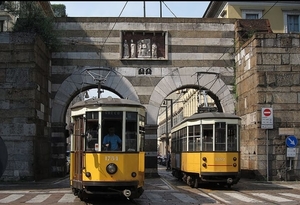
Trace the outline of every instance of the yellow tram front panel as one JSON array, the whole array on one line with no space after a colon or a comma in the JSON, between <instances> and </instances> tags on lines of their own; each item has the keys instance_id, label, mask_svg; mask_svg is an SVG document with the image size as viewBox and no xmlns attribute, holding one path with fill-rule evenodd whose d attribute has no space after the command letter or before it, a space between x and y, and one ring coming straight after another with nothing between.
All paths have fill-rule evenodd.
<instances>
[{"instance_id":1,"label":"yellow tram front panel","mask_svg":"<svg viewBox=\"0 0 300 205\"><path fill-rule=\"evenodd\" d=\"M113 181L126 181L139 180L139 186L143 186L144 180L144 171L145 163L144 165L145 154L144 152L136 153L118 153L114 152L110 153L107 152L103 153L85 153L83 160L83 181L104 181L108 182ZM109 174L106 170L107 164L114 163L117 167L117 172L113 174ZM87 171L91 174L90 177L85 176ZM135 178L133 173L137 173L136 174Z\"/></svg>"},{"instance_id":2,"label":"yellow tram front panel","mask_svg":"<svg viewBox=\"0 0 300 205\"><path fill-rule=\"evenodd\" d=\"M224 172L222 173L231 172L239 172L240 168L240 159L239 152L202 152L201 155L201 161L200 159L201 167L201 172Z\"/></svg>"},{"instance_id":3,"label":"yellow tram front panel","mask_svg":"<svg viewBox=\"0 0 300 205\"><path fill-rule=\"evenodd\" d=\"M201 156L199 152L183 152L181 155L181 170L185 172L189 172L198 173L200 172L200 156Z\"/></svg>"}]
</instances>

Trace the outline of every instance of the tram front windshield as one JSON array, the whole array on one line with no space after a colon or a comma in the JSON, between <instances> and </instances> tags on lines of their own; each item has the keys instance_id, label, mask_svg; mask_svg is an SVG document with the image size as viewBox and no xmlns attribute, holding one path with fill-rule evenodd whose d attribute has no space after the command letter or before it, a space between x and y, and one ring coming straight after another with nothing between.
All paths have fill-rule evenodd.
<instances>
[{"instance_id":1,"label":"tram front windshield","mask_svg":"<svg viewBox=\"0 0 300 205\"><path fill-rule=\"evenodd\" d=\"M143 147L142 143L144 142L143 137L139 129L141 130L140 121L145 119L140 117L137 112L119 111L104 111L100 112L86 112L86 117L85 150L87 151L96 152L105 151L132 152L141 151ZM114 132L109 135L110 128L113 128ZM107 136L107 139L103 139Z\"/></svg>"}]
</instances>

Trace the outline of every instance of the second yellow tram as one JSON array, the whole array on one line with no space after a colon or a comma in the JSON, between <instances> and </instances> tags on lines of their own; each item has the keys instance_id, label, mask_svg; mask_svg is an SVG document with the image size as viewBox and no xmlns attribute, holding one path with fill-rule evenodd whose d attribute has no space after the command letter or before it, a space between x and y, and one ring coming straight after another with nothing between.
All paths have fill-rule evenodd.
<instances>
[{"instance_id":1,"label":"second yellow tram","mask_svg":"<svg viewBox=\"0 0 300 205\"><path fill-rule=\"evenodd\" d=\"M173 127L171 131L171 159L172 175L184 181L191 187L197 187L201 183L214 183L230 187L235 184L240 180L241 169L240 162L240 127L241 119L237 115L215 112L204 112L195 114L184 120L178 125Z\"/></svg>"}]
</instances>

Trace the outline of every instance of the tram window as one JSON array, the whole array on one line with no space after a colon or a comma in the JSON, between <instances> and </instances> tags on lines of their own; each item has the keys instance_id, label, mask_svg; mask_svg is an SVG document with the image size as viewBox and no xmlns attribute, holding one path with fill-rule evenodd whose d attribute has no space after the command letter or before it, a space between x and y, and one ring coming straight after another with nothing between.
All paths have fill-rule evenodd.
<instances>
[{"instance_id":1,"label":"tram window","mask_svg":"<svg viewBox=\"0 0 300 205\"><path fill-rule=\"evenodd\" d=\"M201 144L200 131L200 127L201 126L197 125L195 127L194 125L195 135L194 133L195 137L195 151L201 151Z\"/></svg>"},{"instance_id":2,"label":"tram window","mask_svg":"<svg viewBox=\"0 0 300 205\"><path fill-rule=\"evenodd\" d=\"M189 144L188 151L201 151L201 147L200 130L200 126L198 125L194 125L196 126L190 126L188 127L189 133Z\"/></svg>"},{"instance_id":3,"label":"tram window","mask_svg":"<svg viewBox=\"0 0 300 205\"><path fill-rule=\"evenodd\" d=\"M194 126L188 126L188 143L189 143L188 147L188 151L195 151L194 148Z\"/></svg>"},{"instance_id":4,"label":"tram window","mask_svg":"<svg viewBox=\"0 0 300 205\"><path fill-rule=\"evenodd\" d=\"M203 143L202 141L203 145L202 150L205 151L213 151L213 125L211 124L205 124L203 126L202 124L203 133L202 137L203 139Z\"/></svg>"},{"instance_id":5,"label":"tram window","mask_svg":"<svg viewBox=\"0 0 300 205\"><path fill-rule=\"evenodd\" d=\"M187 138L185 137L181 139L183 140L181 141L182 143L182 151L187 151Z\"/></svg>"},{"instance_id":6,"label":"tram window","mask_svg":"<svg viewBox=\"0 0 300 205\"><path fill-rule=\"evenodd\" d=\"M113 127L115 131L115 134L120 137L123 142L124 139L122 133L123 116L123 112L121 111L103 111L102 113L101 111L102 119L101 126L101 130L102 142L101 140L102 149L103 151L107 151L105 148L105 146L103 144L104 137L109 133L109 128Z\"/></svg>"},{"instance_id":7,"label":"tram window","mask_svg":"<svg viewBox=\"0 0 300 205\"><path fill-rule=\"evenodd\" d=\"M224 122L216 122L215 125L215 151L225 151L226 149L226 135L225 137L226 129L226 123Z\"/></svg>"},{"instance_id":8,"label":"tram window","mask_svg":"<svg viewBox=\"0 0 300 205\"><path fill-rule=\"evenodd\" d=\"M86 119L98 119L98 112L86 112Z\"/></svg>"},{"instance_id":9,"label":"tram window","mask_svg":"<svg viewBox=\"0 0 300 205\"><path fill-rule=\"evenodd\" d=\"M133 112L126 112L126 131L125 150L128 151L137 151L137 113Z\"/></svg>"},{"instance_id":10,"label":"tram window","mask_svg":"<svg viewBox=\"0 0 300 205\"><path fill-rule=\"evenodd\" d=\"M86 142L85 144L87 152L88 151L95 151L98 147L98 128L99 130L98 123L98 116L99 116L97 111L92 111L94 112L86 112L86 134L85 132Z\"/></svg>"},{"instance_id":11,"label":"tram window","mask_svg":"<svg viewBox=\"0 0 300 205\"><path fill-rule=\"evenodd\" d=\"M227 145L228 149L226 150L231 151L238 151L238 147L237 132L237 125L235 124L228 124L228 128Z\"/></svg>"},{"instance_id":12,"label":"tram window","mask_svg":"<svg viewBox=\"0 0 300 205\"><path fill-rule=\"evenodd\" d=\"M139 133L140 143L138 149L140 151L144 151L145 139L145 117L141 115L139 115Z\"/></svg>"},{"instance_id":13,"label":"tram window","mask_svg":"<svg viewBox=\"0 0 300 205\"><path fill-rule=\"evenodd\" d=\"M180 149L180 130L176 131L176 150L179 151Z\"/></svg>"}]
</instances>

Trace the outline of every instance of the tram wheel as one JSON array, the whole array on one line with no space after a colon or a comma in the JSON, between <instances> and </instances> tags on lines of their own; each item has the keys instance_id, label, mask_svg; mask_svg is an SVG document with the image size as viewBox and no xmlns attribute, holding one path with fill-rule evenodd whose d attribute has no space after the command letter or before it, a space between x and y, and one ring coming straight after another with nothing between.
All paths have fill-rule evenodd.
<instances>
[{"instance_id":1,"label":"tram wheel","mask_svg":"<svg viewBox=\"0 0 300 205\"><path fill-rule=\"evenodd\" d=\"M72 191L75 196L78 196L78 189L74 188L72 188Z\"/></svg>"},{"instance_id":2,"label":"tram wheel","mask_svg":"<svg viewBox=\"0 0 300 205\"><path fill-rule=\"evenodd\" d=\"M199 184L199 178L197 177L195 177L194 182L194 187L192 188L198 188Z\"/></svg>"},{"instance_id":3,"label":"tram wheel","mask_svg":"<svg viewBox=\"0 0 300 205\"><path fill-rule=\"evenodd\" d=\"M78 192L78 197L79 197L81 201L83 201L87 200L87 195L84 191L80 190Z\"/></svg>"}]
</instances>

